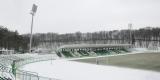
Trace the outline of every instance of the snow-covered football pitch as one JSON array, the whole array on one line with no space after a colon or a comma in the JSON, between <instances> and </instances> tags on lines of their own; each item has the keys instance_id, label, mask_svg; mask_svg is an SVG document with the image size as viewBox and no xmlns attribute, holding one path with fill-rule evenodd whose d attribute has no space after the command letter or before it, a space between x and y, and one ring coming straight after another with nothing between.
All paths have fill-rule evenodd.
<instances>
[{"instance_id":1,"label":"snow-covered football pitch","mask_svg":"<svg viewBox=\"0 0 160 80\"><path fill-rule=\"evenodd\" d=\"M115 56L105 57L98 57L96 61L96 58L85 58L68 60L64 59L55 60L49 61L45 61L28 64L22 67L21 68L21 69L29 71L36 72L41 76L42 76L59 79L62 80L160 80L160 57L160 53L139 53L135 54L131 54ZM98 65L96 65L96 64L98 60Z\"/></svg>"}]
</instances>

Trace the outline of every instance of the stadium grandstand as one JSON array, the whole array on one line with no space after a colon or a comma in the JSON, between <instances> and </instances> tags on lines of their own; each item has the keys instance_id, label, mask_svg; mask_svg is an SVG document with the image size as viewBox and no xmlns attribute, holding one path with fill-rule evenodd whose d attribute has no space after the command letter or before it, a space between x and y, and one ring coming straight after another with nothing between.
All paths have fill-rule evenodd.
<instances>
[{"instance_id":1,"label":"stadium grandstand","mask_svg":"<svg viewBox=\"0 0 160 80\"><path fill-rule=\"evenodd\" d=\"M154 51L141 48L132 48L132 45L128 44L75 44L71 45L64 45L60 47L56 50L54 54L35 54L37 53L31 54L28 53L24 54L1 54L0 57L0 80L66 80L64 79L60 79L54 76L55 77L49 76L43 76L42 74L48 74L46 73L40 73L36 71L29 70L25 70L23 67L27 65L29 65L33 63L39 63L47 61L51 64L43 65L44 64L40 65L41 66L47 67L52 65L52 62L53 60L53 64L57 64L53 66L51 66L57 68L55 67L59 65L58 64L63 65L63 60L69 60L65 62L69 63L68 62L71 64L75 62L82 62L80 63L75 63L79 65L84 64L81 66L85 66L87 65L82 63L84 62L84 63L88 62L87 63L97 64L97 59L99 63L99 65L112 65L119 66L118 62L119 63L121 63L125 66L127 66L131 63L135 64L137 66L133 66L132 64L131 68L139 68L139 66L141 66L140 69L144 69L147 64L148 67L150 63L147 62L150 56L156 57L152 60L153 62L158 61L157 57L155 56L160 56L159 54L157 54L159 51L153 54ZM159 71L159 69L154 66L155 64L153 63L151 70ZM137 60L141 61L145 62L145 65L141 65L140 63L136 64ZM140 55L136 53L140 51L143 51L139 53L144 53ZM55 59L62 59L62 62L57 60ZM71 66L72 65L64 64L67 66ZM36 68L39 67L39 66L35 66ZM147 70L148 70L147 66L146 69ZM49 74L47 75L51 75L53 74ZM148 55L145 54L148 53ZM142 57L145 56L144 58ZM108 62L109 59L109 64Z\"/></svg>"},{"instance_id":2,"label":"stadium grandstand","mask_svg":"<svg viewBox=\"0 0 160 80\"><path fill-rule=\"evenodd\" d=\"M69 58L78 57L93 56L97 55L99 56L104 55L119 54L129 52L127 49L128 49L132 46L129 44L75 44L73 45L66 45L62 46L58 49L57 54L59 57L64 57Z\"/></svg>"}]
</instances>

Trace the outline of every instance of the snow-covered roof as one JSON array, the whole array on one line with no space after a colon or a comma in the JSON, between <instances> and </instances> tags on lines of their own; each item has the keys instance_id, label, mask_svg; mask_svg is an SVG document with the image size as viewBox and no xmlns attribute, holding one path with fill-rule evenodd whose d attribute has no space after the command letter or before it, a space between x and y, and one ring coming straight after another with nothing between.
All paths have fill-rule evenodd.
<instances>
[{"instance_id":1,"label":"snow-covered roof","mask_svg":"<svg viewBox=\"0 0 160 80\"><path fill-rule=\"evenodd\" d=\"M113 47L128 47L132 45L130 44L75 44L71 45L66 45L59 47L62 48L73 48L71 49L80 48L100 48Z\"/></svg>"}]
</instances>

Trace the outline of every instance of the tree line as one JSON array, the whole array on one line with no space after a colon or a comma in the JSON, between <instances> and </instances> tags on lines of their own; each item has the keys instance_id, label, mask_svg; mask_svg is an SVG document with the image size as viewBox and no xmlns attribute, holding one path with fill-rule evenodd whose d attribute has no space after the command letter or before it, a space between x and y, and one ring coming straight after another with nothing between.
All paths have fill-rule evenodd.
<instances>
[{"instance_id":1,"label":"tree line","mask_svg":"<svg viewBox=\"0 0 160 80\"><path fill-rule=\"evenodd\" d=\"M144 28L143 28L135 30L127 30L129 29L124 30L120 30L106 31L93 32L83 33L79 32L73 33L60 34L56 33L37 33L33 35L33 44L34 42L33 46L37 46L41 44L45 45L44 46L44 47L50 45L52 43L69 43L74 44L79 42L84 43L89 41L90 42L97 43L95 42L100 41L104 43L130 43L134 45L137 41L139 45L140 43L140 46L143 46L144 43L146 46L149 45L150 42L155 43L154 41L156 41L157 44L160 40L160 28L156 27L155 28L151 27L146 27ZM111 41L109 42L104 42L106 41Z\"/></svg>"},{"instance_id":2,"label":"tree line","mask_svg":"<svg viewBox=\"0 0 160 80\"><path fill-rule=\"evenodd\" d=\"M60 46L66 44L79 44L84 43L95 44L99 43L104 44L116 44L114 43L123 44L130 43L136 46L143 46L147 47L150 45L155 45L153 46L160 44L160 28L156 27L146 27L144 28L143 28L135 30L127 30L129 29L123 30L117 30L107 31L91 32L83 33L79 32L62 34L54 33L37 33L33 34L33 42L32 46L35 48L40 48L38 47L45 48L53 48L56 46ZM25 34L21 35L16 31L12 31L2 26L0 26L0 49L10 49L18 51L25 52L28 50L29 46L29 40L30 34Z\"/></svg>"},{"instance_id":3,"label":"tree line","mask_svg":"<svg viewBox=\"0 0 160 80\"><path fill-rule=\"evenodd\" d=\"M9 30L3 26L0 26L0 50L5 49L18 51L19 53L19 51L22 52L26 52L28 49L29 37L21 35L19 35L17 31L13 31Z\"/></svg>"}]
</instances>

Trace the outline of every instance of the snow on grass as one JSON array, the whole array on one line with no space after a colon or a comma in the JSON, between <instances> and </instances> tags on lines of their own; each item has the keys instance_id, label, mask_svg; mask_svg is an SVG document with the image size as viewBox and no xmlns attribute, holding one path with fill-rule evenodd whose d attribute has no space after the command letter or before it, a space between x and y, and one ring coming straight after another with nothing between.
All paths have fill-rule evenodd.
<instances>
[{"instance_id":1,"label":"snow on grass","mask_svg":"<svg viewBox=\"0 0 160 80\"><path fill-rule=\"evenodd\" d=\"M36 72L41 76L47 77L54 78L62 80L160 80L160 73L156 72L147 71L134 69L124 68L115 67L111 66L106 66L91 64L84 63L71 61L63 60L54 60L52 61L45 61L39 62L28 64L22 67L21 69L29 71Z\"/></svg>"}]
</instances>

